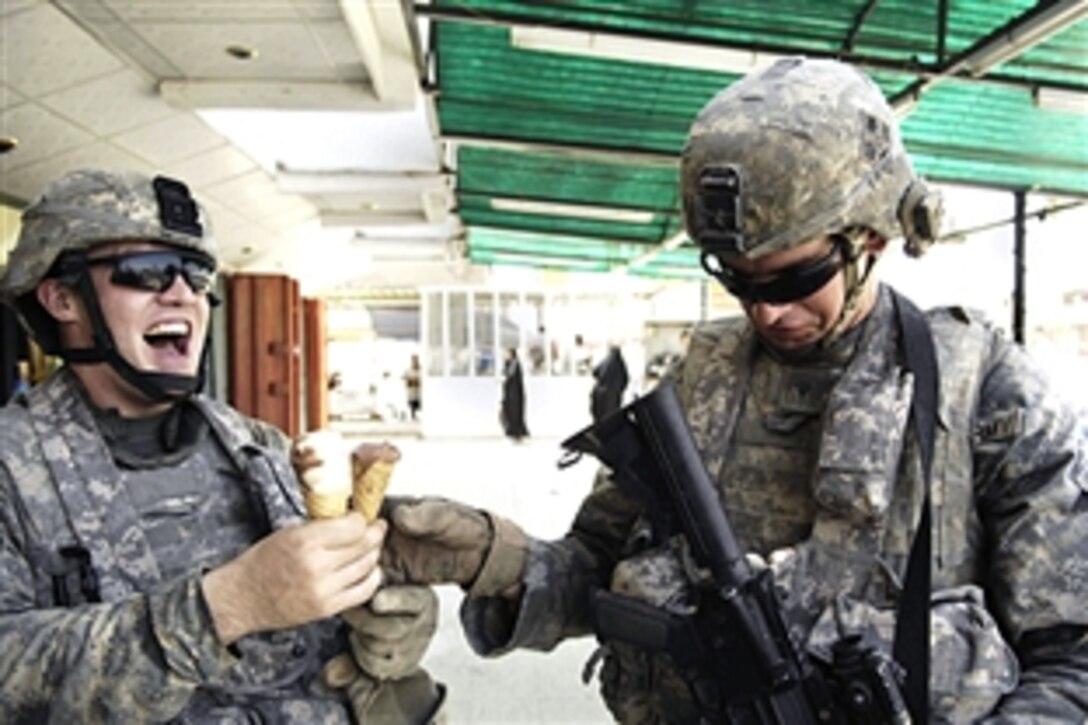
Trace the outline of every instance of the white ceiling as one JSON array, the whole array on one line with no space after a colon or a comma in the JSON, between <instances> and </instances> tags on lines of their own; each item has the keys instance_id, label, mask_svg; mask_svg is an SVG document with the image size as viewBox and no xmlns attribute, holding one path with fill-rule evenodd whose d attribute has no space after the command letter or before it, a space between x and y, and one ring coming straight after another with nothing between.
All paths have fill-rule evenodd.
<instances>
[{"instance_id":1,"label":"white ceiling","mask_svg":"<svg viewBox=\"0 0 1088 725\"><path fill-rule=\"evenodd\" d=\"M302 282L304 294L319 293L350 279L394 286L421 264L453 269L458 226L452 207L452 179L444 165L432 101L421 90L423 29L398 0L4 0L0 4L0 136L15 137L18 147L0 157L0 195L16 206L33 199L52 178L79 167L105 167L163 173L185 180L209 209L225 269L291 274ZM233 47L256 51L251 59L237 59L227 51Z\"/></svg>"}]
</instances>

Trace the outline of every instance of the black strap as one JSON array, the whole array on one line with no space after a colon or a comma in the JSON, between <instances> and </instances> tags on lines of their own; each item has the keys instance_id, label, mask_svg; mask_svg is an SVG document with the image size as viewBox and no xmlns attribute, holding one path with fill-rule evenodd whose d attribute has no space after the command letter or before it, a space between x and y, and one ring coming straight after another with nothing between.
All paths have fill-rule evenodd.
<instances>
[{"instance_id":1,"label":"black strap","mask_svg":"<svg viewBox=\"0 0 1088 725\"><path fill-rule=\"evenodd\" d=\"M931 510L930 493L938 397L936 352L928 324L922 312L906 298L893 291L893 297L907 369L913 373L912 416L921 456L925 483L925 493L921 513L909 556L902 593L897 612L893 657L906 671L905 700L914 723L928 722L930 638L931 546Z\"/></svg>"}]
</instances>

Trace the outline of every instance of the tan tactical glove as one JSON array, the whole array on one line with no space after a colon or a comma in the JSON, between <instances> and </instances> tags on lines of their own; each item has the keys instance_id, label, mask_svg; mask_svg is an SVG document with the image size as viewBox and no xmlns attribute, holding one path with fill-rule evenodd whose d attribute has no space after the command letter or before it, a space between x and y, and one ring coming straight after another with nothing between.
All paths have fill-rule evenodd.
<instances>
[{"instance_id":1,"label":"tan tactical glove","mask_svg":"<svg viewBox=\"0 0 1088 725\"><path fill-rule=\"evenodd\" d=\"M324 667L324 680L329 687L345 690L358 722L372 723L428 723L443 700L443 689L433 682L419 664L437 628L438 598L427 586L387 586L379 591L367 605L346 611L342 616L350 628L349 639L352 651L334 658Z\"/></svg>"},{"instance_id":2,"label":"tan tactical glove","mask_svg":"<svg viewBox=\"0 0 1088 725\"><path fill-rule=\"evenodd\" d=\"M513 594L520 585L528 551L528 537L516 524L499 516L442 498L430 497L411 501L391 501L386 510L390 525L380 561L388 582L410 582L420 584L457 583L473 597Z\"/></svg>"}]
</instances>

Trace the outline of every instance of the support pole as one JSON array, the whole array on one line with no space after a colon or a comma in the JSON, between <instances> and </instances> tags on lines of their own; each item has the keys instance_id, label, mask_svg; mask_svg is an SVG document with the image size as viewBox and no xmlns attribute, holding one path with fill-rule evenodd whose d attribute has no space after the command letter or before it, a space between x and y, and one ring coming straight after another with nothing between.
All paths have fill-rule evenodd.
<instances>
[{"instance_id":1,"label":"support pole","mask_svg":"<svg viewBox=\"0 0 1088 725\"><path fill-rule=\"evenodd\" d=\"M1025 276L1026 266L1025 262L1026 232L1025 218L1026 198L1026 190L1019 189L1014 192L1015 213L1014 218L1014 266L1013 311L1012 329L1014 341L1021 345L1025 345L1025 297L1026 291Z\"/></svg>"}]
</instances>

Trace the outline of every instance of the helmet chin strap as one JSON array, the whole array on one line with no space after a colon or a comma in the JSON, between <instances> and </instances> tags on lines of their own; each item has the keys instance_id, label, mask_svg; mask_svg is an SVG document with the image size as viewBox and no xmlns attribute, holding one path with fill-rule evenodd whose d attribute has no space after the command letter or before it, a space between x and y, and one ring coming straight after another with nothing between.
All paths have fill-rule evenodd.
<instances>
[{"instance_id":1,"label":"helmet chin strap","mask_svg":"<svg viewBox=\"0 0 1088 725\"><path fill-rule=\"evenodd\" d=\"M817 349L824 350L831 346L847 331L848 327L861 303L861 297L876 261L876 255L862 253L867 236L864 231L853 235L843 247L846 256L843 268L845 292L843 305L837 320L825 336L816 343Z\"/></svg>"},{"instance_id":2,"label":"helmet chin strap","mask_svg":"<svg viewBox=\"0 0 1088 725\"><path fill-rule=\"evenodd\" d=\"M117 348L103 315L89 274L83 270L74 286L83 300L92 322L92 337L95 345L91 348L60 350L60 357L70 363L95 363L106 362L127 382L138 390L153 403L176 402L190 397L203 387L205 363L209 348L204 344L200 372L195 376L190 376L139 370L121 355Z\"/></svg>"},{"instance_id":3,"label":"helmet chin strap","mask_svg":"<svg viewBox=\"0 0 1088 725\"><path fill-rule=\"evenodd\" d=\"M778 350L768 345L768 350L775 359L785 362L797 363L824 356L844 335L849 329L849 324L860 305L862 294L876 261L876 257L871 254L867 255L863 253L866 236L864 232L847 237L847 242L838 245L844 256L842 271L844 275L844 298L843 305L835 322L827 333L817 341L801 349L788 351Z\"/></svg>"}]
</instances>

